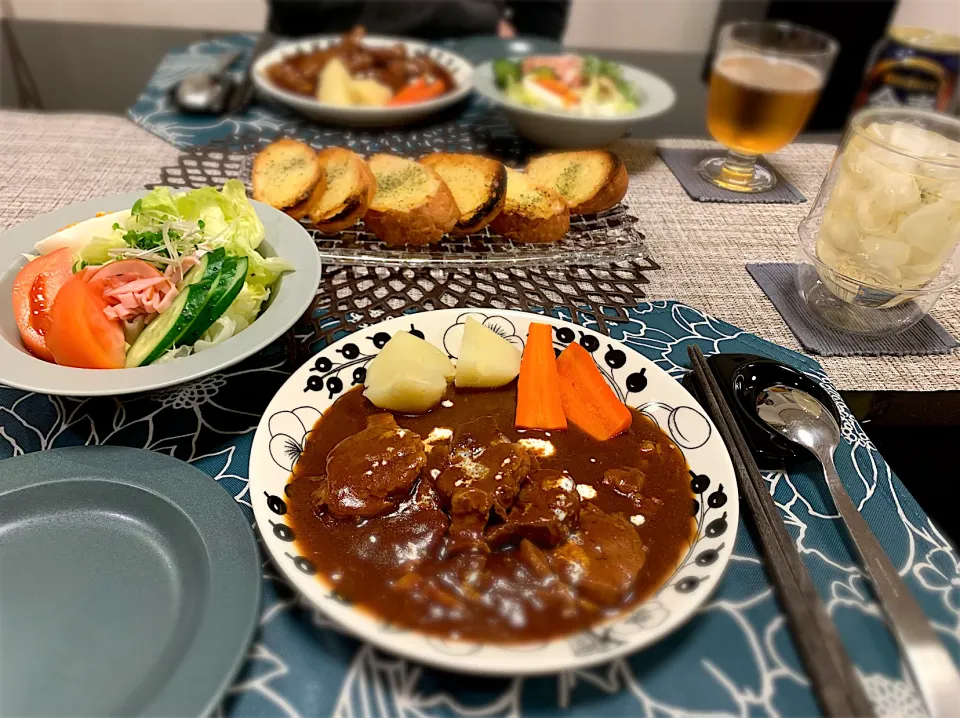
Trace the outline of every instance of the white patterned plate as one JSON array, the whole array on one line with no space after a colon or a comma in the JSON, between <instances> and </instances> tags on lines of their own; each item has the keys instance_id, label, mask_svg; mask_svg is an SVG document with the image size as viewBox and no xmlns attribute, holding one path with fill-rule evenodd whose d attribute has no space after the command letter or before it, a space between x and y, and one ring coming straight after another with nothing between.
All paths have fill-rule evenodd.
<instances>
[{"instance_id":1,"label":"white patterned plate","mask_svg":"<svg viewBox=\"0 0 960 718\"><path fill-rule=\"evenodd\" d=\"M738 490L730 457L715 427L694 398L668 374L640 354L600 333L551 317L491 309L449 309L409 315L361 329L319 352L292 375L269 404L256 431L250 461L250 494L257 525L271 556L290 581L319 609L350 632L384 649L440 668L470 673L518 675L543 673L588 667L651 645L692 617L718 584L733 551L739 517ZM310 428L343 392L362 381L363 369L397 330L416 331L454 358L458 355L464 319L471 315L521 347L530 322L548 322L555 327L554 342L557 349L577 340L592 353L604 375L624 402L652 418L681 449L690 467L697 530L694 543L673 574L654 596L614 619L586 631L543 643L520 645L487 644L446 640L391 626L335 597L327 579L299 552L293 529L285 521L284 489Z\"/></svg>"},{"instance_id":2,"label":"white patterned plate","mask_svg":"<svg viewBox=\"0 0 960 718\"><path fill-rule=\"evenodd\" d=\"M251 74L255 85L262 94L275 101L288 106L315 120L352 127L387 127L415 122L464 99L473 89L473 67L466 59L455 53L419 41L389 36L368 36L363 39L363 44L369 47L381 48L401 44L406 46L408 54L425 54L449 71L456 84L450 92L428 101L393 107L358 107L333 105L280 88L267 75L267 68L292 55L323 49L341 41L341 35L325 35L304 38L292 43L284 44L264 54L254 63Z\"/></svg>"}]
</instances>

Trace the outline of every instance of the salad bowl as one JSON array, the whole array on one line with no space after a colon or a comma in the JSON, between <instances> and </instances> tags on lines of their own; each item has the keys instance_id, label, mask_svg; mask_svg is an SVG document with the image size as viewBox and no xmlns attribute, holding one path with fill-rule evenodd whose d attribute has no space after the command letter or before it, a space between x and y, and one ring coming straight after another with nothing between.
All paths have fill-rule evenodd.
<instances>
[{"instance_id":1,"label":"salad bowl","mask_svg":"<svg viewBox=\"0 0 960 718\"><path fill-rule=\"evenodd\" d=\"M636 109L610 116L590 116L572 113L561 109L540 109L528 106L509 97L496 83L493 61L477 67L474 74L474 87L479 94L502 110L518 133L530 140L545 147L565 149L599 147L608 145L624 136L635 123L663 114L673 106L676 96L672 87L660 77L644 70L626 65L619 65L623 80L634 88L638 102Z\"/></svg>"},{"instance_id":2,"label":"salad bowl","mask_svg":"<svg viewBox=\"0 0 960 718\"><path fill-rule=\"evenodd\" d=\"M231 337L202 351L145 366L117 369L88 369L63 366L37 358L24 347L10 302L17 274L26 265L38 242L71 225L89 220L98 214L127 210L149 193L138 191L83 201L36 218L7 231L0 239L0 293L6 302L0 314L0 383L22 389L56 395L77 396L118 395L157 389L190 381L229 367L267 346L291 327L310 306L319 285L320 261L312 239L299 223L276 209L255 201L250 202L265 231L265 237L257 249L263 257L280 257L295 269L283 274L271 287L270 295L251 324Z\"/></svg>"}]
</instances>

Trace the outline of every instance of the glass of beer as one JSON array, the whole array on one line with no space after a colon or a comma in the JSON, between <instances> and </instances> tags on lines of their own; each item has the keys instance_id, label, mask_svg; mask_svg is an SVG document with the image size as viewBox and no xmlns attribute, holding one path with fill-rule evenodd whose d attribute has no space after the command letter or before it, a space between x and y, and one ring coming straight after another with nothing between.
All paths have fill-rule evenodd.
<instances>
[{"instance_id":1,"label":"glass of beer","mask_svg":"<svg viewBox=\"0 0 960 718\"><path fill-rule=\"evenodd\" d=\"M727 155L707 158L698 167L700 175L722 188L741 192L762 192L776 186L776 175L756 162L759 155L777 151L792 141L802 129L813 111L838 48L838 43L829 36L811 29L784 22L742 21L724 26L720 31L710 81L707 114L707 125L711 135L728 149Z\"/></svg>"}]
</instances>

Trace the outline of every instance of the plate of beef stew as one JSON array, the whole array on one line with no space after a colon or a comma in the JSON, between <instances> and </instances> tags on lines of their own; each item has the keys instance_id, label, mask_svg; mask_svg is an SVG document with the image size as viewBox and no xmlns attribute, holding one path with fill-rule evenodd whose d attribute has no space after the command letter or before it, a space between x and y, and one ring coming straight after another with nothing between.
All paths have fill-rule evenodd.
<instances>
[{"instance_id":1,"label":"plate of beef stew","mask_svg":"<svg viewBox=\"0 0 960 718\"><path fill-rule=\"evenodd\" d=\"M719 582L732 552L739 520L738 493L730 456L706 412L671 376L625 344L587 328L547 316L492 309L448 309L409 315L360 329L318 353L292 375L267 407L254 438L250 463L250 495L262 540L286 578L316 607L344 629L388 651L449 670L490 675L536 674L586 667L650 646L694 615Z\"/></svg>"}]
</instances>

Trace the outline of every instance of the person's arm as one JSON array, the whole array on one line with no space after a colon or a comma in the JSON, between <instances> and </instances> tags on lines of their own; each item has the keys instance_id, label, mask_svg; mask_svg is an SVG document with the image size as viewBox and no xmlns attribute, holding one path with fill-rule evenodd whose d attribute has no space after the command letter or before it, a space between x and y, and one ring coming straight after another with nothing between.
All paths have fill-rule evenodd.
<instances>
[{"instance_id":1,"label":"person's arm","mask_svg":"<svg viewBox=\"0 0 960 718\"><path fill-rule=\"evenodd\" d=\"M503 10L504 0L270 0L270 31L276 34L290 36L346 32L355 25L363 25L370 34L404 35L428 39L437 39L475 34L495 34Z\"/></svg>"},{"instance_id":2,"label":"person's arm","mask_svg":"<svg viewBox=\"0 0 960 718\"><path fill-rule=\"evenodd\" d=\"M506 0L506 7L509 12L508 20L518 35L534 35L557 40L562 40L567 24L571 0Z\"/></svg>"}]
</instances>

